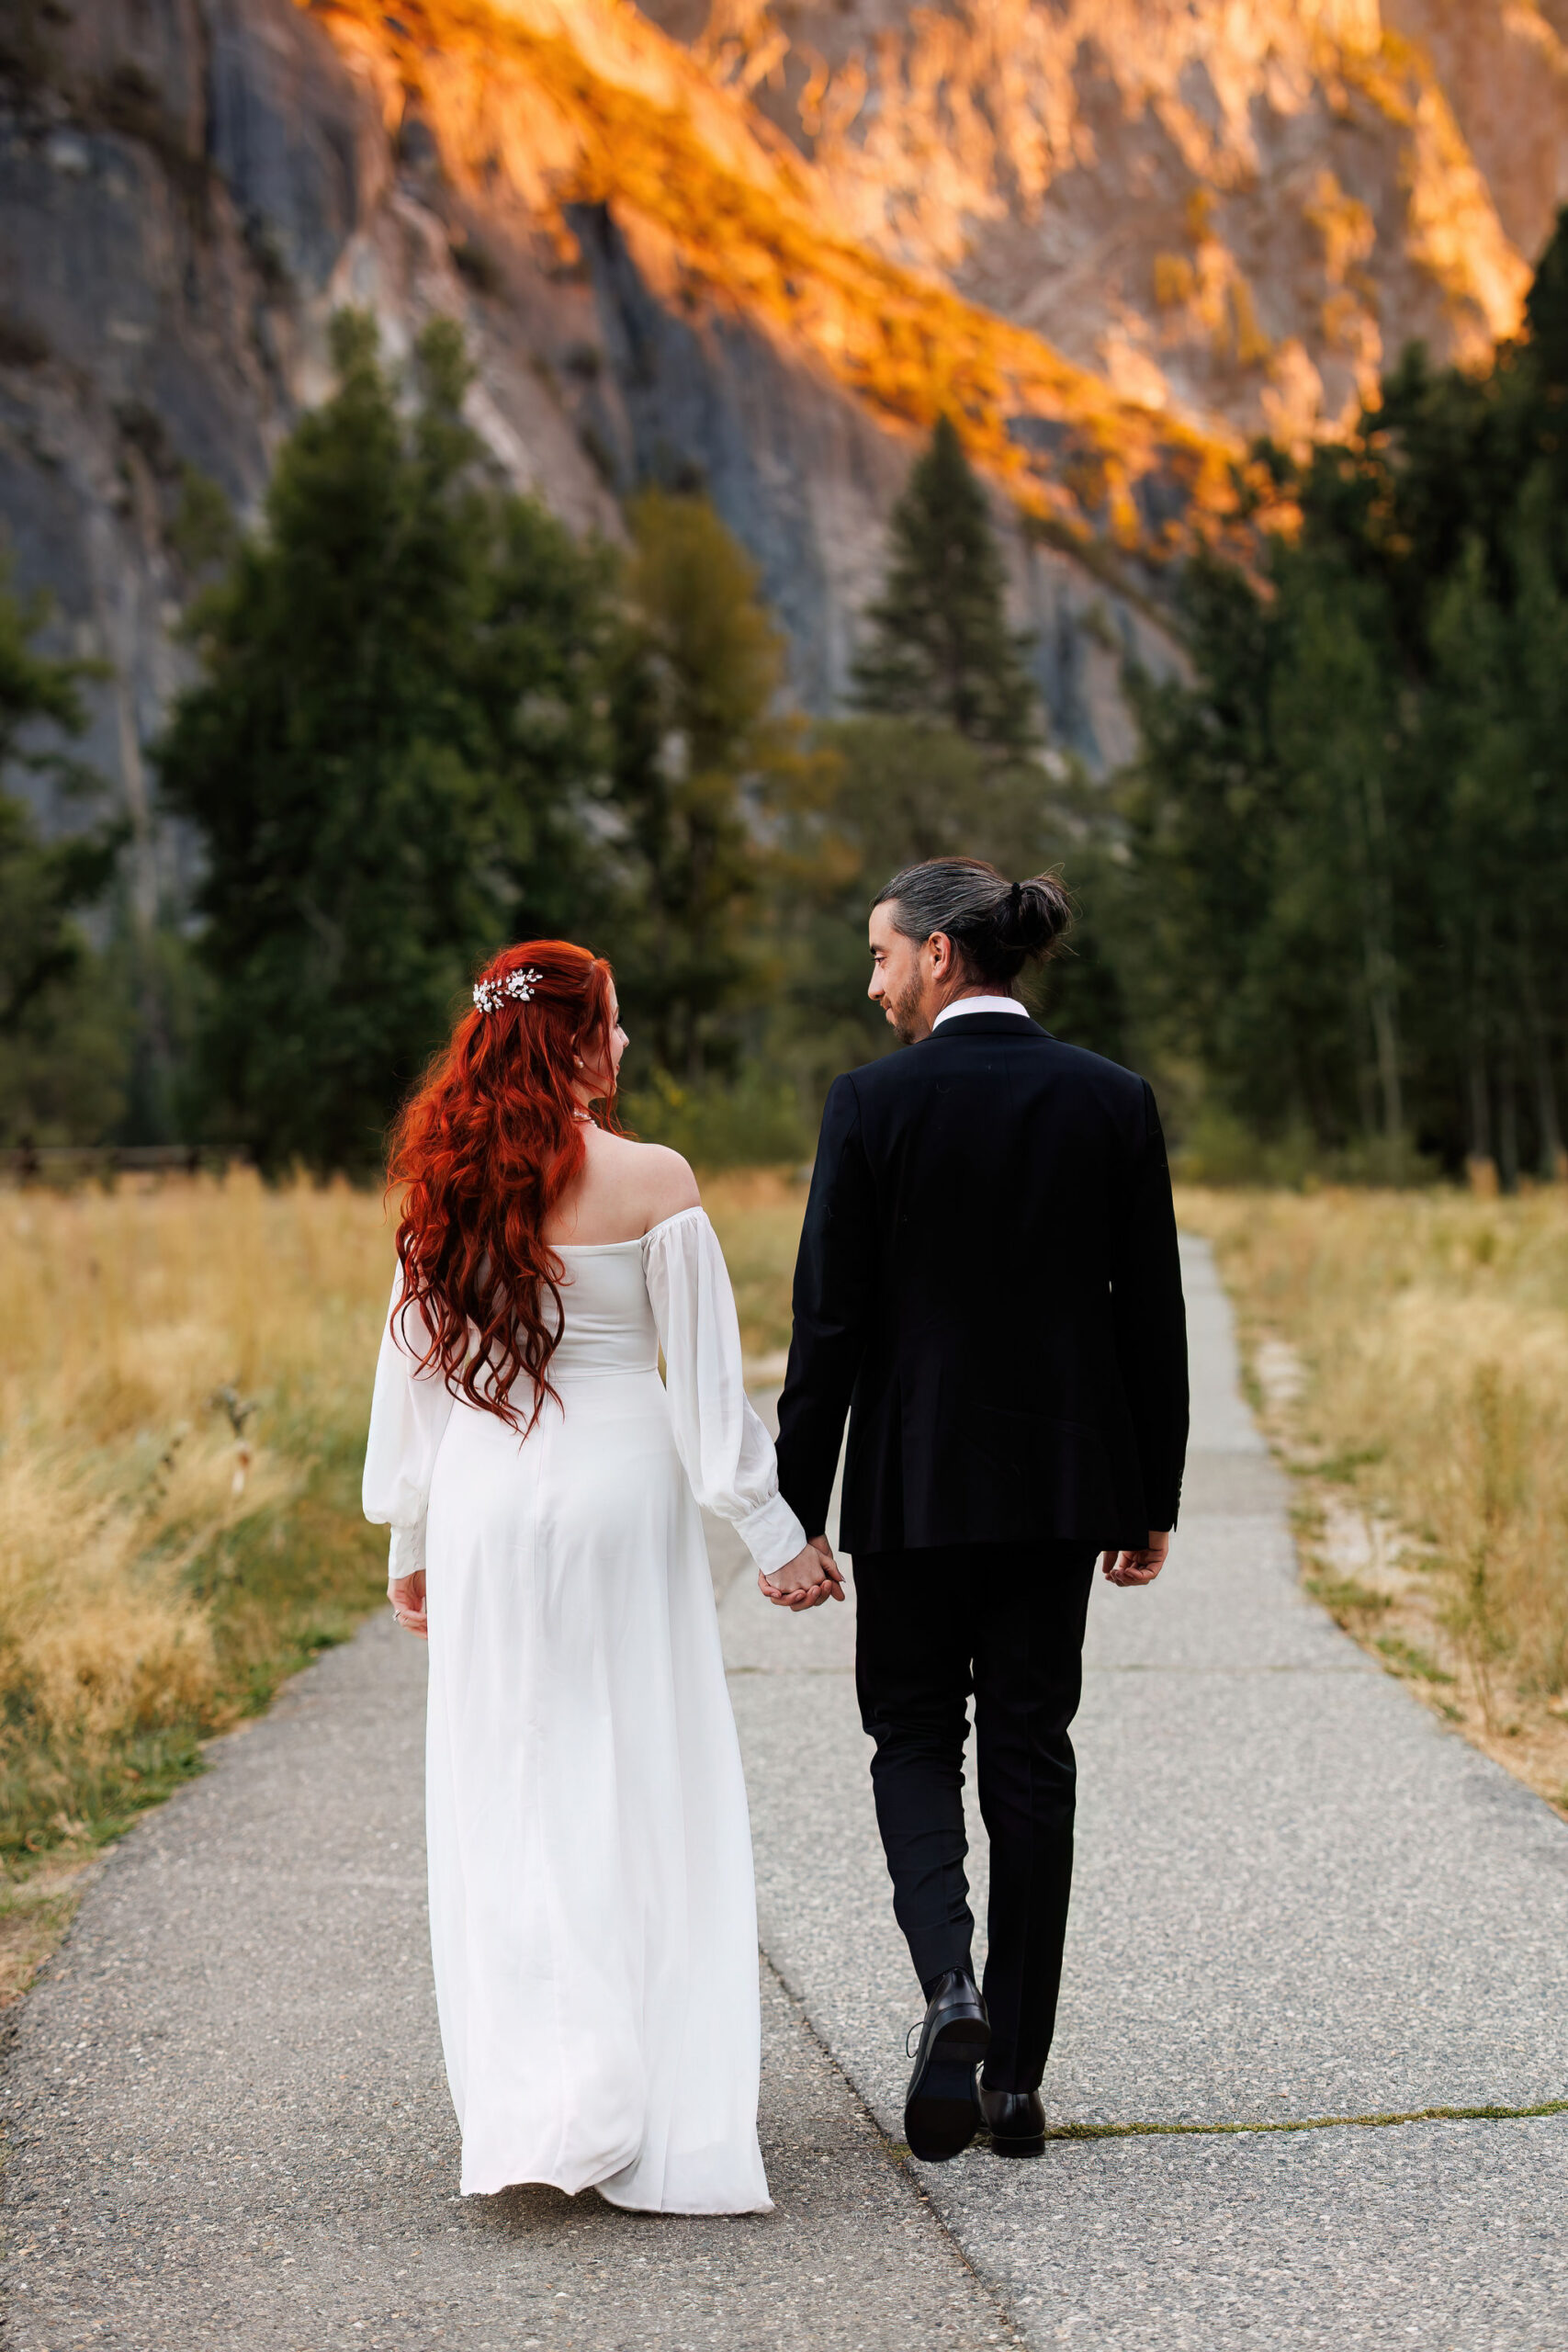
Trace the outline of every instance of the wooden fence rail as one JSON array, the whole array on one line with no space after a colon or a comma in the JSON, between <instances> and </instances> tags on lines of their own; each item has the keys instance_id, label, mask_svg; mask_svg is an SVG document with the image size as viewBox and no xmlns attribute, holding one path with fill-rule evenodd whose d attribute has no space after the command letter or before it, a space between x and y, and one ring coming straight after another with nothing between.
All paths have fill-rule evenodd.
<instances>
[{"instance_id":1,"label":"wooden fence rail","mask_svg":"<svg viewBox=\"0 0 1568 2352\"><path fill-rule=\"evenodd\" d=\"M202 1172L221 1173L243 1157L231 1151L200 1146L172 1144L132 1146L62 1146L25 1144L0 1150L0 1181L19 1184L107 1179L121 1173L147 1172L196 1175Z\"/></svg>"}]
</instances>

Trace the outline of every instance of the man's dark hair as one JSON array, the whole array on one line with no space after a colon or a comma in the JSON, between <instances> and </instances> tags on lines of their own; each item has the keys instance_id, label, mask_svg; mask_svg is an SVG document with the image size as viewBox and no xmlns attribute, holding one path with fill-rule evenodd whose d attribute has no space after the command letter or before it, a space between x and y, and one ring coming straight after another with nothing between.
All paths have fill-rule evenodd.
<instances>
[{"instance_id":1,"label":"man's dark hair","mask_svg":"<svg viewBox=\"0 0 1568 2352\"><path fill-rule=\"evenodd\" d=\"M939 931L952 938L968 971L977 980L1010 985L1026 962L1048 957L1067 928L1073 910L1060 878L1048 873L1011 884L988 862L951 856L928 861L902 869L877 893L872 907L889 905L896 930L920 944Z\"/></svg>"}]
</instances>

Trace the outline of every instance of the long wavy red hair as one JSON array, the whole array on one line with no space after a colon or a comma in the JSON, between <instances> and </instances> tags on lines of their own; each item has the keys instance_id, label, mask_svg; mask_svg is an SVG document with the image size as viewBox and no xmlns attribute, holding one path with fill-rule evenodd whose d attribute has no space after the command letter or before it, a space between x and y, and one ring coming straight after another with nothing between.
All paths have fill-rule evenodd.
<instances>
[{"instance_id":1,"label":"long wavy red hair","mask_svg":"<svg viewBox=\"0 0 1568 2352\"><path fill-rule=\"evenodd\" d=\"M594 1113L600 1125L620 1132L614 1106L612 975L608 963L570 942L536 940L500 952L478 976L488 1003L466 1013L394 1125L388 1184L407 1187L396 1241L404 1283L393 1322L425 1370L440 1369L449 1391L526 1433L551 1389L548 1370L562 1330L561 1262L541 1237L551 1210L583 1171L586 1149L575 1086L586 1071L604 1073L609 1090ZM432 1337L417 1351L402 1319L416 1304ZM509 1392L525 1374L533 1385L533 1407L524 1421ZM530 996L506 992L513 974L527 977Z\"/></svg>"}]
</instances>

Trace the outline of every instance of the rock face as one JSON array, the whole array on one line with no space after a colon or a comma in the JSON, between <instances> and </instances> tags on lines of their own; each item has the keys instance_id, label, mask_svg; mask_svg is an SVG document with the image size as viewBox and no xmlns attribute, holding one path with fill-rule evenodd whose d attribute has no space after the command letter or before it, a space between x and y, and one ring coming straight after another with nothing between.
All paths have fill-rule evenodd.
<instances>
[{"instance_id":1,"label":"rock face","mask_svg":"<svg viewBox=\"0 0 1568 2352\"><path fill-rule=\"evenodd\" d=\"M12 32L0 141L0 509L17 581L52 593L60 648L107 662L114 677L96 697L88 754L121 788L138 836L137 889L145 911L179 879L157 869L178 847L150 822L144 753L181 670L173 630L202 559L201 486L215 482L242 515L254 514L276 443L301 405L324 390L323 325L337 303L367 295L382 310L393 345L405 344L428 308L464 306L445 236L402 192L391 144L370 97L322 33L282 0L96 0L73 16L45 4ZM507 397L491 424L521 476L549 472L559 504L582 524L601 517L608 504L572 433L503 331L490 372L507 375Z\"/></svg>"},{"instance_id":2,"label":"rock face","mask_svg":"<svg viewBox=\"0 0 1568 2352\"><path fill-rule=\"evenodd\" d=\"M1568 192L1568 8L1563 0L953 0L940 8L906 0L642 0L723 87L747 94L827 182L851 234L1032 329L1136 399L1292 435L1341 423L1407 341L1420 336L1442 357L1475 358L1517 327L1529 267Z\"/></svg>"},{"instance_id":3,"label":"rock face","mask_svg":"<svg viewBox=\"0 0 1568 2352\"><path fill-rule=\"evenodd\" d=\"M181 673L176 621L210 551L213 483L253 517L280 435L325 386L326 322L345 301L373 309L396 356L436 311L462 320L478 368L471 414L502 467L581 529L619 530L619 498L642 479L704 485L753 556L791 639L795 692L816 710L842 695L856 616L879 579L886 515L933 415L946 407L997 484L1020 622L1036 632L1038 675L1055 737L1103 771L1131 749L1119 675L1128 653L1164 673L1178 658L1159 618L1160 568L1199 518L1223 530L1227 462L1257 424L1303 431L1339 415L1409 333L1462 355L1509 331L1564 167L1562 26L1524 0L956 0L943 10L880 0L416 0L394 13L362 0L8 0L0 28L0 503L17 579L52 591L58 644L110 663L87 752L122 790L138 835L137 889L145 911L179 895L178 846L152 822L144 752Z\"/></svg>"},{"instance_id":4,"label":"rock face","mask_svg":"<svg viewBox=\"0 0 1568 2352\"><path fill-rule=\"evenodd\" d=\"M637 207L580 186L569 202L551 190L562 135L545 96L513 89L506 157L473 170L457 125L409 87L371 18L303 11L287 0L95 0L73 12L45 3L12 13L0 130L0 505L16 579L53 595L56 646L107 662L86 752L122 792L138 837L136 888L145 912L179 897L178 843L152 822L145 751L182 672L175 624L201 567L201 482L216 482L243 518L254 515L279 436L325 386L325 326L343 302L371 307L395 356L435 311L462 318L479 369L471 413L512 480L538 491L577 528L617 532L619 495L644 478L703 482L755 558L793 643L795 686L807 707L829 707L845 681L853 616L877 582L883 526L915 445L915 429L874 412L765 318L682 287L670 242ZM1124 650L1167 668L1169 644L1135 599L1106 588L1068 554L1021 531L1006 501L1020 616L1040 629L1040 673L1060 737L1104 766L1129 746L1117 679Z\"/></svg>"}]
</instances>

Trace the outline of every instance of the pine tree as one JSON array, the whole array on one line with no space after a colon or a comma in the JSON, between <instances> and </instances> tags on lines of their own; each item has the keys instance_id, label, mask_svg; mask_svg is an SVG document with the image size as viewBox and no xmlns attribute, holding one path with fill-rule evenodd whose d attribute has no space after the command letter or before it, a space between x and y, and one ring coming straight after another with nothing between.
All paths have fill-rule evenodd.
<instances>
[{"instance_id":1,"label":"pine tree","mask_svg":"<svg viewBox=\"0 0 1568 2352\"><path fill-rule=\"evenodd\" d=\"M1344 443L1321 445L1299 466L1274 453L1302 517L1297 534L1267 548L1268 593L1242 572L1195 562L1182 585L1194 682L1135 689L1144 737L1143 779L1131 802L1135 882L1151 962L1148 1015L1173 1070L1201 1060L1208 1101L1263 1139L1346 1156L1343 1165L1398 1171L1412 1147L1457 1172L1467 1159L1511 1185L1533 1166L1548 1176L1564 1170L1562 1093L1568 988L1555 942L1568 876L1568 214L1543 257L1528 308L1531 339L1501 348L1485 375L1436 368L1418 347L1405 355Z\"/></svg>"},{"instance_id":2,"label":"pine tree","mask_svg":"<svg viewBox=\"0 0 1568 2352\"><path fill-rule=\"evenodd\" d=\"M1568 209L1560 209L1554 232L1539 262L1526 304L1526 322L1532 369L1542 390L1556 392L1551 406L1558 407L1568 389Z\"/></svg>"},{"instance_id":3,"label":"pine tree","mask_svg":"<svg viewBox=\"0 0 1568 2352\"><path fill-rule=\"evenodd\" d=\"M951 419L941 417L928 448L917 461L890 520L890 565L882 595L867 613L872 635L853 665L856 704L864 711L945 723L966 739L991 750L1019 753L1038 739L1034 692L1023 664L1024 641L1009 628L1005 614L1004 574L984 489L969 465Z\"/></svg>"},{"instance_id":4,"label":"pine tree","mask_svg":"<svg viewBox=\"0 0 1568 2352\"><path fill-rule=\"evenodd\" d=\"M49 1140L96 1140L120 1109L125 1057L124 1024L94 985L97 963L74 917L104 894L120 842L118 828L101 824L49 843L41 840L32 812L20 797L0 790L0 1124L15 1136ZM91 797L101 786L61 743L82 734L85 719L79 688L95 672L93 665L40 655L32 643L48 616L42 600L22 601L0 572L0 769L22 768L49 780L65 799ZM49 748L40 748L39 728L50 735Z\"/></svg>"},{"instance_id":5,"label":"pine tree","mask_svg":"<svg viewBox=\"0 0 1568 2352\"><path fill-rule=\"evenodd\" d=\"M792 729L773 713L784 665L784 644L758 594L757 571L706 501L650 489L633 501L628 514L632 541L625 573L626 624L612 670L613 793L621 810L630 855L615 928L617 971L634 1032L640 1024L656 1067L694 1082L737 1042L728 1017L744 1002L755 965L755 904L763 857L746 792L790 756Z\"/></svg>"},{"instance_id":6,"label":"pine tree","mask_svg":"<svg viewBox=\"0 0 1568 2352\"><path fill-rule=\"evenodd\" d=\"M213 986L199 1056L209 1123L269 1167L366 1168L377 1162L387 1119L461 1002L473 965L511 935L568 924L581 903L586 828L580 814L598 764L596 648L604 626L604 568L539 506L499 491L460 410L468 374L457 330L443 321L428 329L417 354L418 407L404 414L367 322L344 313L334 326L339 390L296 429L275 471L264 535L246 546L196 624L204 675L175 708L159 755L164 797L199 827L207 854L200 952Z\"/></svg>"}]
</instances>

